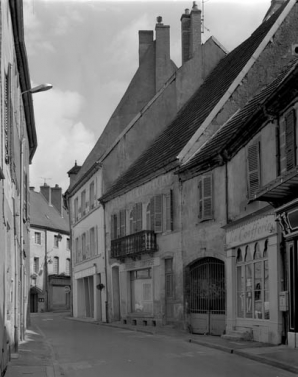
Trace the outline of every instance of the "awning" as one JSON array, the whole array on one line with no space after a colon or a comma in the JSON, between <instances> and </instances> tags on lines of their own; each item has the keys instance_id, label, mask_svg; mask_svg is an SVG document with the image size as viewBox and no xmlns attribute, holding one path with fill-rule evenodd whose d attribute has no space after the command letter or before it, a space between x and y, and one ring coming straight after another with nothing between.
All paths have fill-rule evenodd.
<instances>
[{"instance_id":1,"label":"awning","mask_svg":"<svg viewBox=\"0 0 298 377\"><path fill-rule=\"evenodd\" d=\"M276 203L280 205L284 202L286 202L298 196L298 169L296 166L295 168L272 181L268 185L264 186L257 191L253 199L253 200L264 201L271 203Z\"/></svg>"}]
</instances>

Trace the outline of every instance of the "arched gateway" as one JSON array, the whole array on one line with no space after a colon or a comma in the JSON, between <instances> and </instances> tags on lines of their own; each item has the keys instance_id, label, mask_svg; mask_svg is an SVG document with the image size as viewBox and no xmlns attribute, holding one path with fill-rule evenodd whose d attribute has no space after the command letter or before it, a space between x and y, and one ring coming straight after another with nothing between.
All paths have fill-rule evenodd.
<instances>
[{"instance_id":1,"label":"arched gateway","mask_svg":"<svg viewBox=\"0 0 298 377\"><path fill-rule=\"evenodd\" d=\"M225 327L225 267L224 262L218 259L210 257L206 257L192 264L189 269L189 299L190 321L191 329L193 333L219 335L223 334Z\"/></svg>"}]
</instances>

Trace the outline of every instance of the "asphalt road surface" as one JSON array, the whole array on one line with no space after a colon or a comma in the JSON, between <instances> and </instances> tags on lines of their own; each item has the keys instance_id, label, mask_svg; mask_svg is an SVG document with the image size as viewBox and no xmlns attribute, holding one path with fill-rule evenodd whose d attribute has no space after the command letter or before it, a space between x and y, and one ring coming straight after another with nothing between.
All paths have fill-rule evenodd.
<instances>
[{"instance_id":1,"label":"asphalt road surface","mask_svg":"<svg viewBox=\"0 0 298 377\"><path fill-rule=\"evenodd\" d=\"M152 335L139 332L65 319L63 315L51 314L44 314L33 317L33 322L43 334L51 348L53 357L62 376L71 377L171 377L179 376L188 377L293 377L294 374L235 355L187 342L183 340L163 335Z\"/></svg>"}]
</instances>

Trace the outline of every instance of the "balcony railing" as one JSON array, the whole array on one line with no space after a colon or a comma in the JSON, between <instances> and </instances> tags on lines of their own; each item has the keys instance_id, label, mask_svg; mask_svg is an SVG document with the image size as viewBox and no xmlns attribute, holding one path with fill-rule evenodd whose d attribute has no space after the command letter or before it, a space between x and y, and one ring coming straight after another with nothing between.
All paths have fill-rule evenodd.
<instances>
[{"instance_id":1,"label":"balcony railing","mask_svg":"<svg viewBox=\"0 0 298 377\"><path fill-rule=\"evenodd\" d=\"M147 230L143 230L143 231L119 238L111 241L111 257L123 260L128 257L134 259L140 258L142 254L150 254L157 251L156 235L153 231Z\"/></svg>"}]
</instances>

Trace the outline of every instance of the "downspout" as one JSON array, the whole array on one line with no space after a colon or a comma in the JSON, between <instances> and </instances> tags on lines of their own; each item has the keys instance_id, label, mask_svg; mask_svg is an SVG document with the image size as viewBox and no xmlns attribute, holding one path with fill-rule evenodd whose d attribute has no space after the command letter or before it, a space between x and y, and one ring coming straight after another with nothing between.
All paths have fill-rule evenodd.
<instances>
[{"instance_id":1,"label":"downspout","mask_svg":"<svg viewBox=\"0 0 298 377\"><path fill-rule=\"evenodd\" d=\"M48 269L47 252L47 230L45 230L45 284L46 302L46 312L48 312Z\"/></svg>"},{"instance_id":2,"label":"downspout","mask_svg":"<svg viewBox=\"0 0 298 377\"><path fill-rule=\"evenodd\" d=\"M21 339L24 339L24 325L25 327L24 320L24 271L23 248L23 213L24 207L23 209L24 203L24 165L23 167L24 161L24 146L25 138L23 137L21 141L20 160L20 252L21 274L21 300L20 304L21 324Z\"/></svg>"},{"instance_id":3,"label":"downspout","mask_svg":"<svg viewBox=\"0 0 298 377\"><path fill-rule=\"evenodd\" d=\"M14 242L15 261L14 292L14 352L18 354L18 346L19 342L18 341L19 337L18 326L17 303L18 291L18 279L19 281L18 274L18 250L17 237L16 220L15 201L14 203L14 236L15 244Z\"/></svg>"},{"instance_id":4,"label":"downspout","mask_svg":"<svg viewBox=\"0 0 298 377\"><path fill-rule=\"evenodd\" d=\"M73 251L72 247L73 243L73 234L71 225L72 225L71 221L72 217L72 209L70 201L70 196L68 196L67 199L67 204L69 213L69 217L70 243L70 280L71 284L70 297L70 308L72 318L73 316L73 290L74 286L73 281Z\"/></svg>"},{"instance_id":5,"label":"downspout","mask_svg":"<svg viewBox=\"0 0 298 377\"><path fill-rule=\"evenodd\" d=\"M106 318L106 323L109 323L108 304L108 286L107 267L107 257L106 238L106 231L105 212L105 203L100 201L101 204L103 209L103 222L104 240L104 248L105 266L105 278L106 296L105 306Z\"/></svg>"},{"instance_id":6,"label":"downspout","mask_svg":"<svg viewBox=\"0 0 298 377\"><path fill-rule=\"evenodd\" d=\"M228 188L228 162L226 159L225 164L225 205L226 209L225 213L226 217L226 224L230 223L229 222L229 205Z\"/></svg>"}]
</instances>

